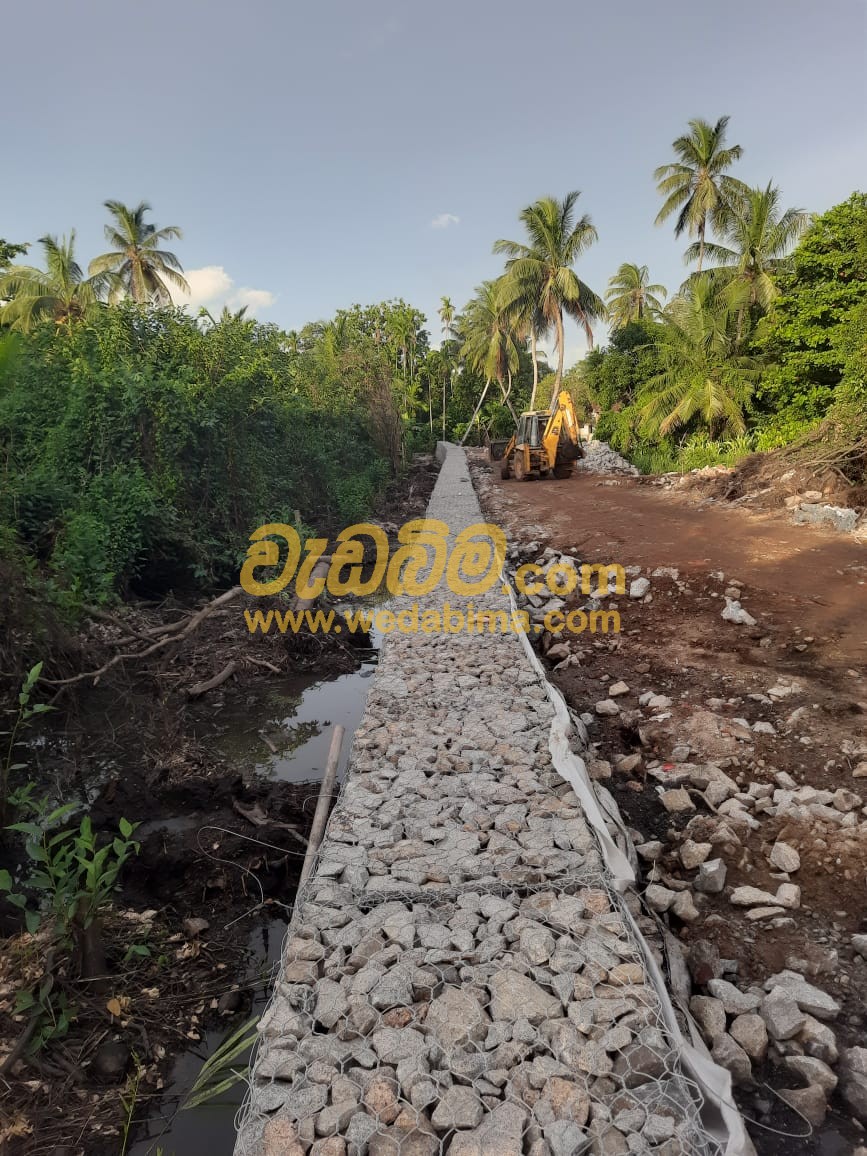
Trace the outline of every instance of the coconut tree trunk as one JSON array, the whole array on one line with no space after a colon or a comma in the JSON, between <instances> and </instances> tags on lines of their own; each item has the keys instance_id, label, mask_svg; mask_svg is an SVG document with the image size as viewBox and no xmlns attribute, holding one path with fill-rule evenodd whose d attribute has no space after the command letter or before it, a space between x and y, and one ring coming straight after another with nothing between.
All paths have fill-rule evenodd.
<instances>
[{"instance_id":1,"label":"coconut tree trunk","mask_svg":"<svg viewBox=\"0 0 867 1156\"><path fill-rule=\"evenodd\" d=\"M501 391L503 395L503 403L508 409L517 427L517 417L510 401L510 395L513 383L511 370L507 370L507 374L508 388L504 390L502 381L498 379Z\"/></svg>"},{"instance_id":2,"label":"coconut tree trunk","mask_svg":"<svg viewBox=\"0 0 867 1156\"><path fill-rule=\"evenodd\" d=\"M538 370L537 347L535 326L532 326L530 330L531 344L531 354L533 369L533 382L529 408L532 411L535 407L535 401L538 385Z\"/></svg>"},{"instance_id":3,"label":"coconut tree trunk","mask_svg":"<svg viewBox=\"0 0 867 1156\"><path fill-rule=\"evenodd\" d=\"M705 240L706 214L703 214L698 226L699 242L699 255L697 272L701 273L703 264Z\"/></svg>"},{"instance_id":4,"label":"coconut tree trunk","mask_svg":"<svg viewBox=\"0 0 867 1156\"><path fill-rule=\"evenodd\" d=\"M737 315L735 345L737 350L740 351L742 339L744 314L745 308L743 305L739 308Z\"/></svg>"},{"instance_id":5,"label":"coconut tree trunk","mask_svg":"<svg viewBox=\"0 0 867 1156\"><path fill-rule=\"evenodd\" d=\"M461 439L459 445L463 446L475 420L479 413L491 383L491 379L489 377L486 382L483 390L476 407L465 432Z\"/></svg>"},{"instance_id":6,"label":"coconut tree trunk","mask_svg":"<svg viewBox=\"0 0 867 1156\"><path fill-rule=\"evenodd\" d=\"M443 394L442 417L442 437L444 442L446 438L446 406L447 402L446 398L447 388L447 384L449 377L448 373L444 376L443 385Z\"/></svg>"},{"instance_id":7,"label":"coconut tree trunk","mask_svg":"<svg viewBox=\"0 0 867 1156\"><path fill-rule=\"evenodd\" d=\"M562 380L564 364L564 337L563 316L562 309L558 307L555 316L558 351L558 365L554 389L555 393L559 391Z\"/></svg>"},{"instance_id":8,"label":"coconut tree trunk","mask_svg":"<svg viewBox=\"0 0 867 1156\"><path fill-rule=\"evenodd\" d=\"M144 272L140 258L136 253L130 258L132 269L132 295L134 302L141 304L145 304L147 299Z\"/></svg>"}]
</instances>

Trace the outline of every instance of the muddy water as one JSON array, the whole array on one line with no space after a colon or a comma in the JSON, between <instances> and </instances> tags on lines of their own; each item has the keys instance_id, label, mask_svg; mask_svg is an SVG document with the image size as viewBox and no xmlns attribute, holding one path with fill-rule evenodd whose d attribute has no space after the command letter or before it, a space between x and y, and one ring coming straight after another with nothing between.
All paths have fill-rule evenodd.
<instances>
[{"instance_id":1,"label":"muddy water","mask_svg":"<svg viewBox=\"0 0 867 1156\"><path fill-rule=\"evenodd\" d=\"M342 780L348 761L351 737L362 716L370 678L374 672L377 650L361 651L362 665L357 671L329 680L319 680L312 676L269 679L261 697L250 695L245 703L226 704L220 711L220 725L226 729L213 744L219 754L230 764L248 767L252 754L255 773L273 780L299 782L322 779L333 726L341 723L348 732L340 756L339 775ZM276 748L274 754L268 744Z\"/></svg>"},{"instance_id":2,"label":"muddy water","mask_svg":"<svg viewBox=\"0 0 867 1156\"><path fill-rule=\"evenodd\" d=\"M141 1130L143 1135L127 1149L130 1156L219 1156L232 1156L235 1139L234 1118L241 1104L245 1087L241 1082L206 1104L190 1110L179 1110L179 1106L192 1087L205 1060L242 1021L235 1021L225 1029L205 1033L200 1043L176 1060L167 1079L162 1101ZM267 1003L270 984L265 981L279 961L281 947L287 924L275 918L258 927L248 938L252 970L258 963L264 981L253 999L250 1017L261 1015ZM249 1060L249 1052L238 1058L233 1067L244 1070Z\"/></svg>"},{"instance_id":3,"label":"muddy water","mask_svg":"<svg viewBox=\"0 0 867 1156\"><path fill-rule=\"evenodd\" d=\"M340 723L347 729L338 770L342 779L346 769L352 736L362 716L370 681L378 659L379 638L372 634L370 650L359 651L360 667L351 673L323 680L313 675L268 680L266 688L239 701L225 703L219 711L219 731L211 743L228 764L275 781L312 782L308 808L312 814L317 796L315 784L323 775L333 725ZM219 1031L208 1032L190 1051L177 1058L166 1080L165 1094L136 1133L136 1140L127 1150L133 1156L231 1156L235 1140L235 1116L246 1090L242 1083L198 1108L182 1111L178 1108L200 1072L202 1063L243 1020L236 1019ZM260 1016L269 998L270 976L278 961L286 924L282 919L268 919L249 932L247 976L262 975L249 1016ZM170 829L186 821L181 818L154 822ZM232 1066L245 1070L248 1057L243 1055Z\"/></svg>"}]
</instances>

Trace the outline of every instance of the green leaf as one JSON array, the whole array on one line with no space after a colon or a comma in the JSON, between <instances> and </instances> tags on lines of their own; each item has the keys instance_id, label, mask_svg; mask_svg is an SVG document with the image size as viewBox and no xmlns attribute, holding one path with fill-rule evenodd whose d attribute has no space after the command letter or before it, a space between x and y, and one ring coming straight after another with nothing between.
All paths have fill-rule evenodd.
<instances>
[{"instance_id":1,"label":"green leaf","mask_svg":"<svg viewBox=\"0 0 867 1156\"><path fill-rule=\"evenodd\" d=\"M0 872L0 891L10 891L13 885L12 877L8 870L2 869Z\"/></svg>"},{"instance_id":2,"label":"green leaf","mask_svg":"<svg viewBox=\"0 0 867 1156\"><path fill-rule=\"evenodd\" d=\"M19 822L11 825L6 829L28 835L33 839L41 842L43 835L43 829L36 824L27 822Z\"/></svg>"},{"instance_id":3,"label":"green leaf","mask_svg":"<svg viewBox=\"0 0 867 1156\"><path fill-rule=\"evenodd\" d=\"M51 825L70 814L76 808L76 804L72 803L67 803L57 808L47 815L44 820L45 825Z\"/></svg>"},{"instance_id":4,"label":"green leaf","mask_svg":"<svg viewBox=\"0 0 867 1156\"><path fill-rule=\"evenodd\" d=\"M144 958L149 958L151 955L151 949L145 944L131 944L125 953L124 962L129 962L133 957Z\"/></svg>"},{"instance_id":5,"label":"green leaf","mask_svg":"<svg viewBox=\"0 0 867 1156\"><path fill-rule=\"evenodd\" d=\"M132 834L138 824L132 824L126 819L122 817L119 822L119 828L121 835L128 839Z\"/></svg>"},{"instance_id":6,"label":"green leaf","mask_svg":"<svg viewBox=\"0 0 867 1156\"><path fill-rule=\"evenodd\" d=\"M36 934L41 924L41 916L39 912L28 908L25 913L25 922L27 929L30 934Z\"/></svg>"},{"instance_id":7,"label":"green leaf","mask_svg":"<svg viewBox=\"0 0 867 1156\"><path fill-rule=\"evenodd\" d=\"M252 1018L233 1031L204 1063L182 1107L186 1110L197 1106L217 1096L245 1078L246 1070L238 1071L229 1066L254 1045L258 1037L256 1028L257 1018ZM230 1074L225 1076L227 1069Z\"/></svg>"},{"instance_id":8,"label":"green leaf","mask_svg":"<svg viewBox=\"0 0 867 1156\"><path fill-rule=\"evenodd\" d=\"M231 1069L231 1075L213 1085L207 1085L191 1093L182 1105L182 1110L187 1110L195 1108L217 1097L245 1079L247 1074L246 1069L242 1070Z\"/></svg>"}]
</instances>

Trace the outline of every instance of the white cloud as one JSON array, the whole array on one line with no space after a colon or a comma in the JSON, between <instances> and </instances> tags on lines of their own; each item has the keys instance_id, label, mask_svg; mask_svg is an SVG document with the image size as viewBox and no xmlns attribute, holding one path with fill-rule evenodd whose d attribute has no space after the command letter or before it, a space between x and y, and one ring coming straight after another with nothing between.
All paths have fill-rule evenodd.
<instances>
[{"instance_id":1,"label":"white cloud","mask_svg":"<svg viewBox=\"0 0 867 1156\"><path fill-rule=\"evenodd\" d=\"M245 287L235 288L235 283L223 266L211 265L196 269L186 270L184 274L191 292L185 293L177 289L172 290L173 301L178 305L188 306L195 314L201 306L214 313L226 306L234 311L246 306L250 315L271 307L276 301L275 295L268 290Z\"/></svg>"},{"instance_id":2,"label":"white cloud","mask_svg":"<svg viewBox=\"0 0 867 1156\"><path fill-rule=\"evenodd\" d=\"M246 306L249 312L254 313L259 309L267 309L275 303L276 299L275 295L267 290L248 288L242 288L232 294L228 301L231 308L236 309Z\"/></svg>"},{"instance_id":3,"label":"white cloud","mask_svg":"<svg viewBox=\"0 0 867 1156\"><path fill-rule=\"evenodd\" d=\"M223 267L214 265L186 271L184 275L190 288L190 293L186 294L178 289L173 289L173 296L176 304L190 306L194 309L227 296L233 283Z\"/></svg>"},{"instance_id":4,"label":"white cloud","mask_svg":"<svg viewBox=\"0 0 867 1156\"><path fill-rule=\"evenodd\" d=\"M431 220L430 227L437 229L445 229L452 225L458 225L460 222L460 218L454 214L446 212L438 215Z\"/></svg>"}]
</instances>

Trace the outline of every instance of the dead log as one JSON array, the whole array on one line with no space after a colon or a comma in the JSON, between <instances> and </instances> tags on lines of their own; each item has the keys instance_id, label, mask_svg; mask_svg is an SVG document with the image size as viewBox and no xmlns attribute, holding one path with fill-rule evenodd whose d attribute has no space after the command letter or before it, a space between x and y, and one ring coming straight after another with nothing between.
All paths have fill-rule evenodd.
<instances>
[{"instance_id":1,"label":"dead log","mask_svg":"<svg viewBox=\"0 0 867 1156\"><path fill-rule=\"evenodd\" d=\"M207 692L220 686L235 673L238 663L234 660L230 660L222 670L211 678L198 683L187 689L186 694L191 698L199 697Z\"/></svg>"}]
</instances>

